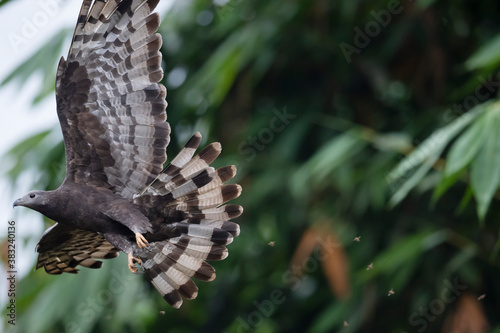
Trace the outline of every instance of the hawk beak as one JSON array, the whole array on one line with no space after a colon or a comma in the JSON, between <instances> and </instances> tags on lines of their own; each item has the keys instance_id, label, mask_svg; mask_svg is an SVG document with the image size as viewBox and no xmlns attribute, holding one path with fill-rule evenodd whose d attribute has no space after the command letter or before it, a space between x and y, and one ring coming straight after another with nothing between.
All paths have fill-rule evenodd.
<instances>
[{"instance_id":1,"label":"hawk beak","mask_svg":"<svg viewBox=\"0 0 500 333\"><path fill-rule=\"evenodd\" d=\"M17 199L13 204L13 208L17 207L15 206L20 206L22 205L22 201L21 199Z\"/></svg>"}]
</instances>

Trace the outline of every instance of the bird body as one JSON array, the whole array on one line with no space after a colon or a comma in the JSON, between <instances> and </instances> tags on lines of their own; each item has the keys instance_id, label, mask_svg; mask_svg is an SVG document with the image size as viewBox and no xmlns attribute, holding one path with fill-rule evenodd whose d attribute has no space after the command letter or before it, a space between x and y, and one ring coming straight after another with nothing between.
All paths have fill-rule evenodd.
<instances>
[{"instance_id":1,"label":"bird body","mask_svg":"<svg viewBox=\"0 0 500 333\"><path fill-rule=\"evenodd\" d=\"M226 245L239 235L239 226L229 220L242 214L242 206L224 204L240 195L241 187L236 184L224 184L236 175L235 166L227 166L216 170L210 165L222 151L219 143L212 143L195 155L202 136L196 132L174 159L166 166L166 148L170 140L170 127L166 119L166 89L160 82L163 76L160 48L162 43L161 36L156 33L160 22L158 14L152 13L159 0L84 0L67 59L62 58L58 66L56 84L57 111L65 145L67 175L61 186L54 191L33 191L15 201L14 206L24 206L35 210L57 222L45 232L37 246L38 257L37 268L44 267L48 274L77 273L77 265L98 269L103 263L95 259L115 258L120 250L128 254L130 271L137 272L137 265L141 266L152 283L168 303L179 308L183 298L194 299L198 290L191 277L210 282L215 276L215 270L205 260L223 260L227 255Z\"/></svg>"}]
</instances>

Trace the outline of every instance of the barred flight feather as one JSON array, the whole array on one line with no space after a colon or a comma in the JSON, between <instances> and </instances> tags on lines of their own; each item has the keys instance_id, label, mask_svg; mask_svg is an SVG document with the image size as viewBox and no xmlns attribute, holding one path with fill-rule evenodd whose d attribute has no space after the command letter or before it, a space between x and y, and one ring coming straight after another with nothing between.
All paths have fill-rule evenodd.
<instances>
[{"instance_id":1,"label":"barred flight feather","mask_svg":"<svg viewBox=\"0 0 500 333\"><path fill-rule=\"evenodd\" d=\"M105 240L104 237L96 233L68 227L62 224L56 224L46 230L38 244L36 250L39 254L36 266L36 269L43 267L47 273L56 275L64 272L71 273L78 273L77 265L90 268L101 268L102 262L94 259L110 259L118 256L118 249Z\"/></svg>"},{"instance_id":2,"label":"barred flight feather","mask_svg":"<svg viewBox=\"0 0 500 333\"><path fill-rule=\"evenodd\" d=\"M170 128L166 120L165 88L157 83L163 78L160 53L161 37L156 32L160 22L158 13L151 13L159 1L97 1L91 6L92 0L83 3L67 61L61 60L58 71L57 87L58 101L58 113L65 138L69 175L76 182L94 182L96 186L103 186L103 178L94 180L92 174L77 171L83 167L87 169L91 163L93 170L102 170L106 177L107 186L123 196L130 198L141 190L159 174L166 159L165 149L169 141ZM70 142L76 140L89 143L87 147L80 147L81 154L73 154L74 149ZM76 82L82 103L76 104L75 97L67 87ZM93 129L89 130L89 123L93 124Z\"/></svg>"},{"instance_id":3,"label":"barred flight feather","mask_svg":"<svg viewBox=\"0 0 500 333\"><path fill-rule=\"evenodd\" d=\"M215 170L209 165L221 152L220 144L210 144L197 155L193 156L201 140L201 135L196 132L180 152L155 180L141 194L134 196L134 201L140 205L148 207L152 216L164 216L169 240L152 243L152 251L139 251L134 254L145 262L143 266L153 284L169 303L178 308L182 303L182 297L189 298L194 295L186 292L186 288L191 290L191 277L209 282L215 278L215 271L211 265L207 264L205 260L221 260L227 257L228 253L225 245L230 244L240 231L238 224L227 220L241 215L242 209L239 205L222 205L241 194L241 188L238 184L223 185L235 176L237 169L233 166L228 166Z\"/></svg>"}]
</instances>

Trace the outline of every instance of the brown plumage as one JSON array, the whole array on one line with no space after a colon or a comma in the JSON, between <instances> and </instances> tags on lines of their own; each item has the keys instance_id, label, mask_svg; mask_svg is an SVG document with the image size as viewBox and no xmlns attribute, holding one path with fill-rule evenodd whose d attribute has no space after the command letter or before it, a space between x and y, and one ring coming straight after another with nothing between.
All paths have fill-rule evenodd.
<instances>
[{"instance_id":1,"label":"brown plumage","mask_svg":"<svg viewBox=\"0 0 500 333\"><path fill-rule=\"evenodd\" d=\"M36 210L58 223L45 231L37 247L38 257L37 268L43 267L48 274L77 273L77 265L98 269L102 263L96 259L115 258L120 250L129 254L129 266L132 271L138 270L133 264L139 263L152 283L168 303L176 307L181 306L183 297L190 299L197 297L197 288L191 277L210 282L215 276L214 269L205 260L223 260L227 255L226 247L239 233L239 226L229 220L242 214L241 206L223 204L241 194L241 186L224 184L237 173L233 165L214 170L210 165L222 151L219 143L213 143L193 157L201 141L201 135L196 133L176 157L163 169L171 127L166 121L166 89L159 83L163 76L160 48L162 43L161 36L156 33L160 22L158 14L152 13L159 0L84 0L67 60L62 58L58 66L56 86L57 111L65 143L67 174L63 184L54 191L33 191L15 202L14 206L24 206Z\"/></svg>"}]
</instances>

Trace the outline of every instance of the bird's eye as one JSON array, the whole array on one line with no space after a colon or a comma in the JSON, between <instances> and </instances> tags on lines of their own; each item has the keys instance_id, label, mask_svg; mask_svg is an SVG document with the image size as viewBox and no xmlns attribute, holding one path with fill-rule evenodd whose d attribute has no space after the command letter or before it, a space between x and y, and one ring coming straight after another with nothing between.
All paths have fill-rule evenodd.
<instances>
[{"instance_id":1,"label":"bird's eye","mask_svg":"<svg viewBox=\"0 0 500 333\"><path fill-rule=\"evenodd\" d=\"M32 193L32 194L29 195L29 196L31 199L35 198L36 195Z\"/></svg>"}]
</instances>

